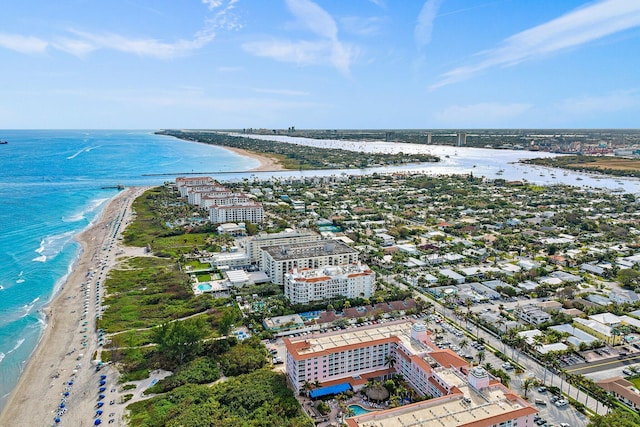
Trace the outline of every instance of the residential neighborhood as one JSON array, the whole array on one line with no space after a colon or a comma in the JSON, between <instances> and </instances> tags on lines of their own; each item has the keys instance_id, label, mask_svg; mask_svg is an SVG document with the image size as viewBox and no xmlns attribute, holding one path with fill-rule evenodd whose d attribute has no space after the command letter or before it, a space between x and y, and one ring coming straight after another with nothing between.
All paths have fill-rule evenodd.
<instances>
[{"instance_id":1,"label":"residential neighborhood","mask_svg":"<svg viewBox=\"0 0 640 427\"><path fill-rule=\"evenodd\" d=\"M241 180L223 185L208 177L179 178L165 185L164 195L190 214L167 217L170 227L211 227L219 244L180 255L195 294L230 300L241 310L246 336L257 335L267 346L273 368L283 373L306 413L319 425L390 426L438 422L450 425L545 425L586 426L590 417L625 408L635 411L640 382L640 282L640 230L636 197L567 186L540 187L523 181L487 180L470 175L441 177L413 174L376 174L364 176L335 176ZM221 206L234 221L218 221Z\"/></svg>"}]
</instances>

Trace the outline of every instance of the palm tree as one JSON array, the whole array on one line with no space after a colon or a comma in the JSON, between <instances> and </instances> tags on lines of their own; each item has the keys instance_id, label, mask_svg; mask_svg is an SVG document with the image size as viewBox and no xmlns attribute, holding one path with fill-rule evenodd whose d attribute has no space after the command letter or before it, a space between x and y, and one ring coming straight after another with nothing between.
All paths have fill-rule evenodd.
<instances>
[{"instance_id":1,"label":"palm tree","mask_svg":"<svg viewBox=\"0 0 640 427\"><path fill-rule=\"evenodd\" d=\"M465 338L463 338L459 343L458 345L461 351L463 351L469 344L467 339Z\"/></svg>"},{"instance_id":2,"label":"palm tree","mask_svg":"<svg viewBox=\"0 0 640 427\"><path fill-rule=\"evenodd\" d=\"M305 394L308 396L310 391L311 391L312 387L312 385L309 381L305 380L303 384L302 388Z\"/></svg>"},{"instance_id":3,"label":"palm tree","mask_svg":"<svg viewBox=\"0 0 640 427\"><path fill-rule=\"evenodd\" d=\"M483 364L482 363L486 358L486 356L485 351L479 351L476 356L478 360L479 364Z\"/></svg>"},{"instance_id":4,"label":"palm tree","mask_svg":"<svg viewBox=\"0 0 640 427\"><path fill-rule=\"evenodd\" d=\"M536 383L536 379L531 377L526 379L525 379L521 387L524 393L524 398L527 399L527 394Z\"/></svg>"},{"instance_id":5,"label":"palm tree","mask_svg":"<svg viewBox=\"0 0 640 427\"><path fill-rule=\"evenodd\" d=\"M396 361L396 360L393 354L390 354L385 357L385 366L386 364L389 368L389 372L388 375L392 374L391 373L391 370L395 367Z\"/></svg>"}]
</instances>

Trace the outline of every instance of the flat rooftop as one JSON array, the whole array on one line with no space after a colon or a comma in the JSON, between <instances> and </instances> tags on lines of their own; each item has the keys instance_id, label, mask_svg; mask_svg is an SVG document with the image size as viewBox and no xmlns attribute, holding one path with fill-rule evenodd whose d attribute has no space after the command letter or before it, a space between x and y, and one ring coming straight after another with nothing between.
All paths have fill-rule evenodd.
<instances>
[{"instance_id":1,"label":"flat rooftop","mask_svg":"<svg viewBox=\"0 0 640 427\"><path fill-rule=\"evenodd\" d=\"M471 387L451 369L435 370L446 381L450 384L455 384L461 393L424 401L384 411L376 411L349 419L347 425L362 427L406 427L413 426L450 427L464 425L488 425L499 424L504 421L527 415L532 415L538 411L500 385L493 385L479 392Z\"/></svg>"},{"instance_id":2,"label":"flat rooftop","mask_svg":"<svg viewBox=\"0 0 640 427\"><path fill-rule=\"evenodd\" d=\"M333 332L318 334L307 336L292 338L289 340L293 344L290 348L292 352L304 357L315 353L330 352L335 351L339 348L361 344L366 344L372 341L396 337L401 340L406 347L414 350L414 354L420 353L429 350L427 347L411 339L411 329L415 322L412 318L384 323L380 323L367 326ZM294 344L302 342L306 343L304 347Z\"/></svg>"},{"instance_id":3,"label":"flat rooftop","mask_svg":"<svg viewBox=\"0 0 640 427\"><path fill-rule=\"evenodd\" d=\"M268 253L273 259L278 261L299 258L301 257L308 258L323 256L347 254L353 253L358 255L358 251L339 241L331 240L321 240L311 242L286 245L279 245L262 247L262 250Z\"/></svg>"}]
</instances>

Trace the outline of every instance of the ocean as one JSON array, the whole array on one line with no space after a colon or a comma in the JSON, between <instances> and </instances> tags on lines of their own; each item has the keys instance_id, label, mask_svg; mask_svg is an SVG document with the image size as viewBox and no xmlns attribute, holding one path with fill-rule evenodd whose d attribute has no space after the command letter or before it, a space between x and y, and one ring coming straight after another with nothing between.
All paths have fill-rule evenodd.
<instances>
[{"instance_id":1,"label":"ocean","mask_svg":"<svg viewBox=\"0 0 640 427\"><path fill-rule=\"evenodd\" d=\"M41 336L45 323L40 309L47 304L68 275L79 255L79 247L73 237L87 227L117 192L116 186L160 185L166 180L172 180L182 172L201 171L246 171L260 165L257 160L238 155L222 148L156 135L151 131L50 131L0 130L0 139L9 142L0 146L0 410L17 382L20 373ZM176 173L172 176L145 176L145 174Z\"/></svg>"}]
</instances>

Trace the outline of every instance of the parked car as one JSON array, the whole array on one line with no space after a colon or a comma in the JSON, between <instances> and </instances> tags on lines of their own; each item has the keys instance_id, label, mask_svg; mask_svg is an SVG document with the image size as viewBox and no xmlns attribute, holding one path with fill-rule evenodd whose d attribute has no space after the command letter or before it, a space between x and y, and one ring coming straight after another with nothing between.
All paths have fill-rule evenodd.
<instances>
[{"instance_id":1,"label":"parked car","mask_svg":"<svg viewBox=\"0 0 640 427\"><path fill-rule=\"evenodd\" d=\"M553 404L558 407L563 407L567 405L568 405L568 401L564 399L560 399Z\"/></svg>"},{"instance_id":2,"label":"parked car","mask_svg":"<svg viewBox=\"0 0 640 427\"><path fill-rule=\"evenodd\" d=\"M535 399L535 404L538 405L546 406L547 404L547 402L541 399Z\"/></svg>"},{"instance_id":3,"label":"parked car","mask_svg":"<svg viewBox=\"0 0 640 427\"><path fill-rule=\"evenodd\" d=\"M541 393L545 393L547 390L548 389L544 386L541 386L537 388L537 391Z\"/></svg>"}]
</instances>

